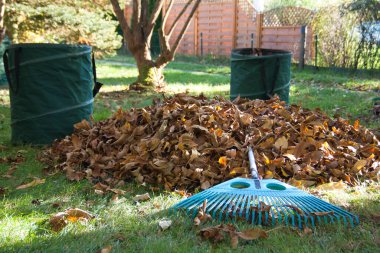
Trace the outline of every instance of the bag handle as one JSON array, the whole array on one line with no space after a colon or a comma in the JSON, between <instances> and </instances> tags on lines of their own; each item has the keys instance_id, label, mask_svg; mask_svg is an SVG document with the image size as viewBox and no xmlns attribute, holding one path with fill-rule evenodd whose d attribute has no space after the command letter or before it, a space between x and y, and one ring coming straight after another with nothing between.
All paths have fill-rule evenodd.
<instances>
[{"instance_id":1,"label":"bag handle","mask_svg":"<svg viewBox=\"0 0 380 253\"><path fill-rule=\"evenodd\" d=\"M11 75L9 67L9 51L7 48L4 52L3 56L3 60L5 72L8 82L9 86L13 93L17 94L18 93L19 85L19 78L20 72L19 74L20 55L22 48L20 47L15 49L14 65L15 73L15 83L12 83L11 79Z\"/></svg>"},{"instance_id":2,"label":"bag handle","mask_svg":"<svg viewBox=\"0 0 380 253\"><path fill-rule=\"evenodd\" d=\"M92 54L92 66L94 82L93 95L94 98L100 90L100 89L103 85L103 83L97 82L96 68L95 57L93 51Z\"/></svg>"}]
</instances>

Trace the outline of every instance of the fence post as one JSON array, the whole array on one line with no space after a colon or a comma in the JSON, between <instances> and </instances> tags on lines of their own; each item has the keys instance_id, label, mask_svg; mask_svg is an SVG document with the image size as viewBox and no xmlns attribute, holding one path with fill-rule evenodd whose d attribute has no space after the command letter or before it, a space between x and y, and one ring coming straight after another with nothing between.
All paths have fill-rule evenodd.
<instances>
[{"instance_id":1,"label":"fence post","mask_svg":"<svg viewBox=\"0 0 380 253\"><path fill-rule=\"evenodd\" d=\"M298 68L300 69L304 69L304 65L305 47L306 31L306 27L305 25L301 27L301 36L299 48L299 63Z\"/></svg>"},{"instance_id":2,"label":"fence post","mask_svg":"<svg viewBox=\"0 0 380 253\"><path fill-rule=\"evenodd\" d=\"M198 55L198 50L199 52L198 47L199 49L198 42L198 27L199 11L199 7L198 7L195 13L193 23L194 21L194 55Z\"/></svg>"},{"instance_id":3,"label":"fence post","mask_svg":"<svg viewBox=\"0 0 380 253\"><path fill-rule=\"evenodd\" d=\"M254 33L251 33L251 49L255 48L254 47Z\"/></svg>"},{"instance_id":4,"label":"fence post","mask_svg":"<svg viewBox=\"0 0 380 253\"><path fill-rule=\"evenodd\" d=\"M238 16L238 0L234 0L233 22L233 29L232 44L232 48L236 48L237 42L237 32Z\"/></svg>"},{"instance_id":5,"label":"fence post","mask_svg":"<svg viewBox=\"0 0 380 253\"><path fill-rule=\"evenodd\" d=\"M200 43L201 45L200 46L201 56L203 56L203 34L201 31L200 36Z\"/></svg>"},{"instance_id":6,"label":"fence post","mask_svg":"<svg viewBox=\"0 0 380 253\"><path fill-rule=\"evenodd\" d=\"M256 18L256 43L255 47L257 48L261 48L262 42L262 38L263 22L263 18L264 14L262 13L257 13Z\"/></svg>"},{"instance_id":7,"label":"fence post","mask_svg":"<svg viewBox=\"0 0 380 253\"><path fill-rule=\"evenodd\" d=\"M315 45L313 46L315 46L314 51L315 69L319 70L318 69L318 60L317 62L318 58L318 36L316 33L314 36Z\"/></svg>"}]
</instances>

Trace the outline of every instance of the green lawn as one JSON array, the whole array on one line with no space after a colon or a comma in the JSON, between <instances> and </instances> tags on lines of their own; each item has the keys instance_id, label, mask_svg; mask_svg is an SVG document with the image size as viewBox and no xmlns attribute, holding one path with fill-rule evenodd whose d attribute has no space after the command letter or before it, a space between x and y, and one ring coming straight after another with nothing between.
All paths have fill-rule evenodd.
<instances>
[{"instance_id":1,"label":"green lawn","mask_svg":"<svg viewBox=\"0 0 380 253\"><path fill-rule=\"evenodd\" d=\"M97 195L91 184L85 181L76 183L68 182L63 174L45 175L42 171L44 165L39 163L35 157L42 149L26 146L10 146L10 114L7 90L0 90L0 158L22 154L26 160L19 165L11 178L4 177L11 164L0 163L0 187L5 189L5 194L0 193L0 252L96 252L110 244L113 252L233 252L228 241L220 244L214 244L203 240L197 235L198 229L193 227L190 219L185 216L169 216L165 210L181 199L180 195L162 190L153 192L149 185L143 186L130 182L120 188L128 192L124 195L119 197L119 201L112 201L112 194ZM337 226L325 226L316 228L312 234L300 235L293 228L281 227L269 233L269 238L251 241L239 242L238 250L242 252L376 252L380 245L379 217L380 213L380 186L376 184L360 186L342 191L333 191L321 192L319 196L360 215L361 224L354 229ZM311 70L300 72L294 70L291 92L291 103L301 103L304 107L312 108L319 107L331 115L340 114L353 120L360 118L362 123L372 128L380 127L379 119L372 116L371 107L371 98L379 95L373 90L379 87L378 79L369 77L357 78L332 73L314 74ZM209 65L210 60L203 60L197 65L197 59L179 58L180 61L170 64L166 72L169 93L184 91L195 93L202 91L208 95L229 96L229 70L224 61L221 66ZM122 92L135 78L137 73L134 67L122 66L104 62L98 62L98 77L106 86L96 99L94 117L97 120L105 119L120 106L124 108L147 106L157 94L126 94ZM53 232L48 225L49 216L70 207L75 207L87 210L96 215L95 219L87 223L71 223L60 232ZM33 177L44 178L46 183L17 191L15 186L32 181ZM149 191L152 199L137 206L131 197ZM166 231L159 231L158 222L166 217L173 221L173 225ZM365 86L365 91L347 90L363 86L350 85L359 83ZM131 59L119 57L107 60L117 60L132 63ZM238 229L249 228L247 224L237 223Z\"/></svg>"}]
</instances>

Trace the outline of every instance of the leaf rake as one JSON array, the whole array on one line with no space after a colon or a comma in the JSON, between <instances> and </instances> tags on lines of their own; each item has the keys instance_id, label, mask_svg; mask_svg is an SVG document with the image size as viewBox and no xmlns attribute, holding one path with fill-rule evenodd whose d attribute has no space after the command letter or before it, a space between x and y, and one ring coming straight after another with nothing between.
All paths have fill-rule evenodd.
<instances>
[{"instance_id":1,"label":"leaf rake","mask_svg":"<svg viewBox=\"0 0 380 253\"><path fill-rule=\"evenodd\" d=\"M203 207L203 211L211 215L213 219L226 222L233 222L241 220L258 225L272 225L281 224L290 225L301 229L304 227L314 227L318 224L326 223L339 224L343 223L344 225L353 227L359 224L359 220L357 216L320 199L297 188L274 179L268 179L260 180L258 174L252 149L249 147L248 155L250 163L250 167L253 179L239 178L232 179L210 188L178 203L170 208L170 212L175 212L179 210L185 210L187 214L191 215L195 218L199 210ZM207 211L204 205L207 201Z\"/></svg>"}]
</instances>

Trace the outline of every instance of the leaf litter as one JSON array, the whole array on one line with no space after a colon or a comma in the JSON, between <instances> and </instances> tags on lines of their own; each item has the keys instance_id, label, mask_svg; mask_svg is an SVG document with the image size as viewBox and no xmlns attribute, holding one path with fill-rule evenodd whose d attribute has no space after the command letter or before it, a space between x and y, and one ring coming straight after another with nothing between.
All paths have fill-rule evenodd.
<instances>
[{"instance_id":1,"label":"leaf litter","mask_svg":"<svg viewBox=\"0 0 380 253\"><path fill-rule=\"evenodd\" d=\"M74 223L79 221L82 222L86 222L90 220L95 218L95 216L87 211L77 208L71 208L67 209L63 212L59 212L55 214L50 218L49 223L53 231L58 232L61 230L70 222Z\"/></svg>"},{"instance_id":2,"label":"leaf litter","mask_svg":"<svg viewBox=\"0 0 380 253\"><path fill-rule=\"evenodd\" d=\"M230 101L220 97L209 99L203 96L191 96L187 94L179 94L162 100L155 100L152 106L124 111L120 109L109 119L94 123L83 121L75 125L75 132L64 139L57 141L39 157L52 171L63 170L69 180L77 180L87 179L93 183L102 183L111 189L133 179L141 184L162 185L168 190L179 190L194 191L211 187L216 184L238 176L250 178L249 165L246 153L249 145L255 147L255 156L260 175L264 178L274 178L298 186L315 186L333 182L341 182L353 186L365 180L379 181L380 171L380 144L376 136L357 121L351 126L347 120L340 118L330 118L320 110L309 110L295 105L287 106L277 98L269 100L249 100L240 98Z\"/></svg>"}]
</instances>

